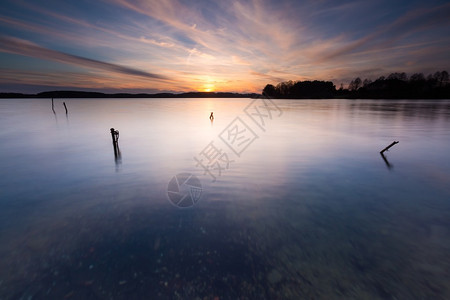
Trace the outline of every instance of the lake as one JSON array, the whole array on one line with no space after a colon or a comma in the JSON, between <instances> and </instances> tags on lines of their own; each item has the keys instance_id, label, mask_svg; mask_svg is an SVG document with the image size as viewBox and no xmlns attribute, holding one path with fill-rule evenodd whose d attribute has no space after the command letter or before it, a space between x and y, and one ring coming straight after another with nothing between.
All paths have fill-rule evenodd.
<instances>
[{"instance_id":1,"label":"lake","mask_svg":"<svg viewBox=\"0 0 450 300\"><path fill-rule=\"evenodd\" d=\"M386 299L450 299L450 100L315 100L203 99L54 99L54 113L51 99L0 99L0 299L8 299ZM117 146L113 146L110 128L120 131ZM400 141L382 155L380 151L394 141Z\"/></svg>"}]
</instances>

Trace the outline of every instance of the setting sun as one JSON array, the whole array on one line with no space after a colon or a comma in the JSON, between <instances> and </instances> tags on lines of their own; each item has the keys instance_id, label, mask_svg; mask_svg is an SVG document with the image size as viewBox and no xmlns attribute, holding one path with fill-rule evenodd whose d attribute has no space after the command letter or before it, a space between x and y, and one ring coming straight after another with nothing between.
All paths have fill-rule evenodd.
<instances>
[{"instance_id":1,"label":"setting sun","mask_svg":"<svg viewBox=\"0 0 450 300\"><path fill-rule=\"evenodd\" d=\"M209 83L205 84L204 83L202 90L200 91L207 92L213 92L215 90L215 86L213 84Z\"/></svg>"}]
</instances>

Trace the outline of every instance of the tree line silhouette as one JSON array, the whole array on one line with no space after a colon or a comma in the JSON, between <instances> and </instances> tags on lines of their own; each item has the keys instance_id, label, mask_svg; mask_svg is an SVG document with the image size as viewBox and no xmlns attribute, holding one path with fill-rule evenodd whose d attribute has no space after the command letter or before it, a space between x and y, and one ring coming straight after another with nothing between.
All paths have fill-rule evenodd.
<instances>
[{"instance_id":1,"label":"tree line silhouette","mask_svg":"<svg viewBox=\"0 0 450 300\"><path fill-rule=\"evenodd\" d=\"M450 99L450 86L449 73L446 71L438 71L433 74L426 76L422 73L416 73L408 77L406 73L392 73L386 77L382 76L374 81L367 79L362 80L358 77L351 81L346 90L342 83L339 89L330 81L290 81L282 82L276 85L268 84L263 89L263 95L273 98L289 98L302 99L309 98L314 99L337 98L353 98L376 99L397 99L401 98L416 99Z\"/></svg>"}]
</instances>

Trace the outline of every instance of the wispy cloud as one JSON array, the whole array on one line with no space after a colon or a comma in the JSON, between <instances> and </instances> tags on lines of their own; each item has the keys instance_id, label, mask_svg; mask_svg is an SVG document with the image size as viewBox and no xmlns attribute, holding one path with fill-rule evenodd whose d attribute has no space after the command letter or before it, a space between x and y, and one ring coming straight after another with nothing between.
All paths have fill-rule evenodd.
<instances>
[{"instance_id":1,"label":"wispy cloud","mask_svg":"<svg viewBox=\"0 0 450 300\"><path fill-rule=\"evenodd\" d=\"M280 82L286 79L282 77L279 77L264 73L253 71L251 71L250 74L253 75L263 78L267 81L268 79L269 83L275 83Z\"/></svg>"},{"instance_id":2,"label":"wispy cloud","mask_svg":"<svg viewBox=\"0 0 450 300\"><path fill-rule=\"evenodd\" d=\"M450 23L450 3L441 6L424 9L416 10L409 12L402 16L392 23L381 25L378 30L359 39L346 43L343 45L329 51L325 51L316 59L323 62L343 56L351 54L358 50L366 51L368 48L381 50L392 45L400 39L407 36L433 27L444 26L448 26Z\"/></svg>"},{"instance_id":3,"label":"wispy cloud","mask_svg":"<svg viewBox=\"0 0 450 300\"><path fill-rule=\"evenodd\" d=\"M168 78L164 76L135 69L119 65L87 58L45 48L31 42L11 37L4 36L0 36L0 51L10 53L22 55L54 61L80 66L114 72L126 75L144 77L149 79L168 80Z\"/></svg>"}]
</instances>

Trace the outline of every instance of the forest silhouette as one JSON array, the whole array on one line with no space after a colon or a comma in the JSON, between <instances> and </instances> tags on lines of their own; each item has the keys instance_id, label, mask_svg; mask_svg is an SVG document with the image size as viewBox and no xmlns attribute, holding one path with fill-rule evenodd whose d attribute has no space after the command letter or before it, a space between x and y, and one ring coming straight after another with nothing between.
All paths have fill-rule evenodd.
<instances>
[{"instance_id":1,"label":"forest silhouette","mask_svg":"<svg viewBox=\"0 0 450 300\"><path fill-rule=\"evenodd\" d=\"M362 80L358 77L352 80L346 89L341 85L339 89L330 81L290 81L282 82L276 85L268 84L263 89L263 95L271 98L310 99L342 98L381 99L450 99L450 86L449 75L447 71L439 71L425 77L422 73L416 73L408 77L406 73L392 73L386 77L382 76L374 81L367 79Z\"/></svg>"}]
</instances>

